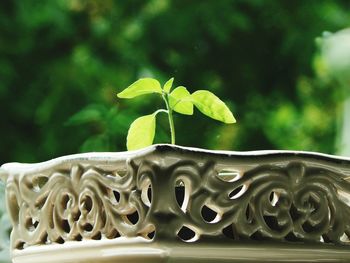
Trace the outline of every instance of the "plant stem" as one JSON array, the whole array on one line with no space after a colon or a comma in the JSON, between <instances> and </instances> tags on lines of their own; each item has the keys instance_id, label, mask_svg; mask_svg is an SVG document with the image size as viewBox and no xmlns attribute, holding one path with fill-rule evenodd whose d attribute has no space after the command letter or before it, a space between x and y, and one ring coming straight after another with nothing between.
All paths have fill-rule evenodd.
<instances>
[{"instance_id":1,"label":"plant stem","mask_svg":"<svg viewBox=\"0 0 350 263\"><path fill-rule=\"evenodd\" d=\"M163 112L168 114L168 110L162 109L160 109L154 112L155 116L156 115L159 113Z\"/></svg>"},{"instance_id":2,"label":"plant stem","mask_svg":"<svg viewBox=\"0 0 350 263\"><path fill-rule=\"evenodd\" d=\"M168 102L168 98L167 94L162 94L162 97L165 103L166 107L168 111L168 117L170 129L171 135L171 144L175 144L175 128L172 114L172 110Z\"/></svg>"}]
</instances>

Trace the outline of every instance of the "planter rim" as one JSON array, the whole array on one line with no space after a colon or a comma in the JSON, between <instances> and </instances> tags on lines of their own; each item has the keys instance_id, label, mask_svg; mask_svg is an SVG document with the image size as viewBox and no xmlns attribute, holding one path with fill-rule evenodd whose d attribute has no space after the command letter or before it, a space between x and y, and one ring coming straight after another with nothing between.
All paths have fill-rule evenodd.
<instances>
[{"instance_id":1,"label":"planter rim","mask_svg":"<svg viewBox=\"0 0 350 263\"><path fill-rule=\"evenodd\" d=\"M232 157L236 156L239 157L253 157L266 156L275 157L283 155L283 156L298 157L313 157L320 158L327 161L328 160L337 161L350 164L350 157L327 154L318 152L306 151L284 150L265 150L243 151L215 150L204 149L200 148L166 144L155 144L138 150L115 152L91 152L72 154L54 158L46 161L35 163L25 163L11 162L3 164L0 168L0 180L6 180L8 172L17 172L26 171L34 169L34 170L38 167L49 167L53 165L62 164L70 161L83 162L100 162L105 160L106 164L117 161L122 161L132 158L145 156L156 152L161 153L169 152L186 153L214 154L219 156Z\"/></svg>"}]
</instances>

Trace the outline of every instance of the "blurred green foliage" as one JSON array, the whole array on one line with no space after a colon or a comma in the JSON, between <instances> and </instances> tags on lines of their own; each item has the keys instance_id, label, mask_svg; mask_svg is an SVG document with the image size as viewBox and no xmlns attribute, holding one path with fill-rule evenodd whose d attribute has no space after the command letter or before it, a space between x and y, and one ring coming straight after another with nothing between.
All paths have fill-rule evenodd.
<instances>
[{"instance_id":1,"label":"blurred green foliage","mask_svg":"<svg viewBox=\"0 0 350 263\"><path fill-rule=\"evenodd\" d=\"M154 77L163 81L172 76L192 92L198 89L208 89L224 99L237 118L238 124L228 126L208 121L197 112L192 116L176 116L175 121L178 128L177 143L183 145L219 149L249 150L264 149L286 149L307 150L335 153L343 93L339 91L339 85L325 74L318 58L315 40L325 30L333 32L350 25L350 2L321 0L299 1L226 0L214 1L152 0L148 1L134 0L125 1L99 0L13 0L0 2L0 104L2 110L0 156L1 162L15 161L34 162L81 151L116 151L125 150L125 137L130 123L141 113L151 113L160 106L161 101L148 96L137 99L132 103L116 99L116 94L140 77ZM169 141L166 116L158 128L156 142Z\"/></svg>"}]
</instances>

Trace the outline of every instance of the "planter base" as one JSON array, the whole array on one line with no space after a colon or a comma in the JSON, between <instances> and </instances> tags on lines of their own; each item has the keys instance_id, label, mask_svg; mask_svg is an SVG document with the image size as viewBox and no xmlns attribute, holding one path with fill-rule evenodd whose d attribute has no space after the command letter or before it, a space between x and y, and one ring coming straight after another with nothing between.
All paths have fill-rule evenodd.
<instances>
[{"instance_id":1,"label":"planter base","mask_svg":"<svg viewBox=\"0 0 350 263\"><path fill-rule=\"evenodd\" d=\"M249 244L215 243L208 242L188 244L159 242L149 242L139 238L121 238L116 240L73 242L68 242L62 245L58 244L43 246L31 247L22 251L14 251L12 256L14 263L75 263L79 262L90 263L112 263L116 262L120 263L177 262L203 262L207 263L212 262L319 262L346 262L350 257L350 251L344 246L335 247L331 245L301 244Z\"/></svg>"}]
</instances>

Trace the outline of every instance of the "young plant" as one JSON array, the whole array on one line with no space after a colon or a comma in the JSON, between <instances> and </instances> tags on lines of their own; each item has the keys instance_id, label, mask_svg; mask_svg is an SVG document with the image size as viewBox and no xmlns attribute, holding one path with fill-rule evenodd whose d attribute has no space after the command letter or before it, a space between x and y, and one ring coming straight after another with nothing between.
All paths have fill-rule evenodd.
<instances>
[{"instance_id":1,"label":"young plant","mask_svg":"<svg viewBox=\"0 0 350 263\"><path fill-rule=\"evenodd\" d=\"M165 104L166 109L157 109L154 113L137 118L130 126L127 137L127 150L136 150L153 144L155 134L156 122L156 117L158 113L166 113L168 116L171 138L171 144L175 144L175 129L173 117L173 112L175 112L186 115L193 115L193 105L204 114L214 119L228 124L235 123L236 121L232 113L223 101L222 101L214 94L206 90L198 90L191 94L185 87L179 86L172 90L174 78L169 79L162 88L160 84L156 79L148 78L142 78L132 84L121 92L116 95L120 98L130 99L141 95L153 93L159 94L162 98Z\"/></svg>"}]
</instances>

